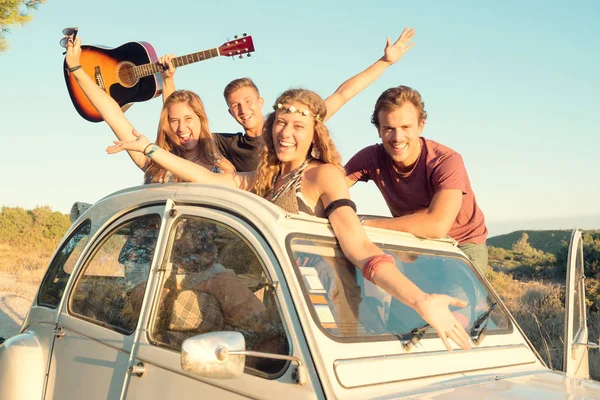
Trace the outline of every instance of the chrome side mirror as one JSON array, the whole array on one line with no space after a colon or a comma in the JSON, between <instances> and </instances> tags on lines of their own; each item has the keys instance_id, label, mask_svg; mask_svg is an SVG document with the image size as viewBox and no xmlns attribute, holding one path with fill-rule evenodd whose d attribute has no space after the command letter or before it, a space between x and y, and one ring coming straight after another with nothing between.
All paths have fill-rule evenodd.
<instances>
[{"instance_id":1,"label":"chrome side mirror","mask_svg":"<svg viewBox=\"0 0 600 400\"><path fill-rule=\"evenodd\" d=\"M218 356L219 352L217 350L225 348L231 351L245 351L245 341L243 335L238 332L212 332L189 338L183 341L182 347L181 360L182 367L184 371L190 372L204 377L222 379L229 379L238 377L243 374L245 363L245 354L231 355L221 360Z\"/></svg>"},{"instance_id":2,"label":"chrome side mirror","mask_svg":"<svg viewBox=\"0 0 600 400\"><path fill-rule=\"evenodd\" d=\"M208 378L225 379L240 377L244 371L246 356L292 361L297 362L298 366L292 376L298 384L303 385L308 381L308 374L306 368L300 359L294 356L250 351L245 350L245 341L243 335L238 332L211 332L186 339L183 343L181 361L183 370Z\"/></svg>"}]
</instances>

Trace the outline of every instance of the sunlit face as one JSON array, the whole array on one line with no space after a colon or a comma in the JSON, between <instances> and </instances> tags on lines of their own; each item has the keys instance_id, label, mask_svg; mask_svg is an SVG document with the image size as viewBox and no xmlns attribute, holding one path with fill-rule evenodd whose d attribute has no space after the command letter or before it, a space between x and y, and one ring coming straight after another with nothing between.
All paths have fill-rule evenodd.
<instances>
[{"instance_id":1,"label":"sunlit face","mask_svg":"<svg viewBox=\"0 0 600 400\"><path fill-rule=\"evenodd\" d=\"M243 127L245 131L260 131L264 122L264 117L262 111L264 101L253 87L243 87L233 92L228 98L227 103L229 108L229 112L239 124Z\"/></svg>"},{"instance_id":2,"label":"sunlit face","mask_svg":"<svg viewBox=\"0 0 600 400\"><path fill-rule=\"evenodd\" d=\"M291 163L291 169L302 163L306 158L314 137L314 119L310 116L303 115L297 112L289 113L277 110L272 130L272 134L275 151L278 159L283 163ZM284 104L285 109L293 105L297 109L303 110L308 108L300 103L293 102Z\"/></svg>"},{"instance_id":3,"label":"sunlit face","mask_svg":"<svg viewBox=\"0 0 600 400\"><path fill-rule=\"evenodd\" d=\"M187 103L179 102L170 105L167 110L168 114L168 121L170 129L178 136L181 144L186 150L192 150L197 146L201 130L201 121L194 111Z\"/></svg>"},{"instance_id":4,"label":"sunlit face","mask_svg":"<svg viewBox=\"0 0 600 400\"><path fill-rule=\"evenodd\" d=\"M400 107L390 111L379 111L378 116L380 125L378 130L379 136L386 151L400 170L407 170L411 168L418 159L420 152L420 148L419 137L424 127L425 121L419 121L418 112L415 106L411 103L407 102Z\"/></svg>"}]
</instances>

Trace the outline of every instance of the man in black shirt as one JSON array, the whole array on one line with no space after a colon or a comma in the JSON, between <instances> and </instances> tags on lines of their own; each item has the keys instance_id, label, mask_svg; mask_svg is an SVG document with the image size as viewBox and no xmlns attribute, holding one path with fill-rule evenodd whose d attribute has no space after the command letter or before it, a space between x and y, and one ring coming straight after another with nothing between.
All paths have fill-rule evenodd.
<instances>
[{"instance_id":1,"label":"man in black shirt","mask_svg":"<svg viewBox=\"0 0 600 400\"><path fill-rule=\"evenodd\" d=\"M243 127L244 133L239 132L231 134L219 133L215 135L221 152L235 167L238 172L255 171L258 165L264 145L262 138L262 131L265 119L262 110L265 101L260 95L258 88L250 78L241 78L234 80L227 85L224 91L224 95L230 115ZM410 42L414 35L414 29L405 28L394 44L388 37L383 56L365 70L342 83L332 95L325 99L327 114L324 122L337 112L344 104L378 78L386 68L397 61L415 44ZM163 101L175 90L174 77L175 69L171 62L172 55L165 55L159 59L165 70L162 74L163 80Z\"/></svg>"},{"instance_id":2,"label":"man in black shirt","mask_svg":"<svg viewBox=\"0 0 600 400\"><path fill-rule=\"evenodd\" d=\"M244 128L244 133L219 133L215 135L219 149L225 158L231 161L238 172L255 171L258 165L264 145L262 137L262 131L265 119L262 110L264 103L257 87L250 78L240 78L232 81L225 87L223 94L228 106L229 114Z\"/></svg>"}]
</instances>

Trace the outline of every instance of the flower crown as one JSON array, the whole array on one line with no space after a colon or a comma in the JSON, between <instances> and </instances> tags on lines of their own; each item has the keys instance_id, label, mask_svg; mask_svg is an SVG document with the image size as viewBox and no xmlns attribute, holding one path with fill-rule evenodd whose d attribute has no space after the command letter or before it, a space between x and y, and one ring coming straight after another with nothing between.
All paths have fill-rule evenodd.
<instances>
[{"instance_id":1,"label":"flower crown","mask_svg":"<svg viewBox=\"0 0 600 400\"><path fill-rule=\"evenodd\" d=\"M278 103L278 104L273 106L274 111L283 111L288 113L292 113L296 112L302 114L302 115L312 117L317 120L321 120L321 118L319 114L313 114L307 109L299 109L294 106L285 107L282 103Z\"/></svg>"}]
</instances>

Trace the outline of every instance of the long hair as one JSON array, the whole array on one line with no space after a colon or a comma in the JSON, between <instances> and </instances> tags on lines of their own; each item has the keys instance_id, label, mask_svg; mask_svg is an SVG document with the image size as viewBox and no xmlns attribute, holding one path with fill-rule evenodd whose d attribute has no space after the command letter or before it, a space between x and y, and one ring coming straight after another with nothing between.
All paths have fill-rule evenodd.
<instances>
[{"instance_id":1,"label":"long hair","mask_svg":"<svg viewBox=\"0 0 600 400\"><path fill-rule=\"evenodd\" d=\"M161 148L177 156L183 157L183 148L177 134L171 130L168 118L168 107L174 104L181 103L186 103L198 117L200 121L201 127L197 148L199 147L199 154L202 160L209 164L219 164L222 157L217 147L213 134L210 132L208 118L202 101L198 95L193 92L186 90L179 90L172 93L164 102L160 117L157 133L157 138L155 143ZM145 172L145 181L153 183L164 181L167 170L151 160ZM182 182L180 178L175 176L173 181Z\"/></svg>"},{"instance_id":2,"label":"long hair","mask_svg":"<svg viewBox=\"0 0 600 400\"><path fill-rule=\"evenodd\" d=\"M308 157L313 147L317 150L313 153L320 154L317 158L320 162L333 164L342 170L341 158L330 136L329 131L322 121L326 116L327 110L324 102L320 96L313 91L302 89L291 89L286 91L276 100L275 104L282 104L299 103L307 107L314 116L319 116L314 119L314 131L313 144L306 155ZM269 115L263 129L263 134L265 145L257 170L254 192L262 197L266 196L272 189L272 181L274 176L280 172L280 163L276 155L272 132L277 112L283 112L276 110Z\"/></svg>"}]
</instances>

